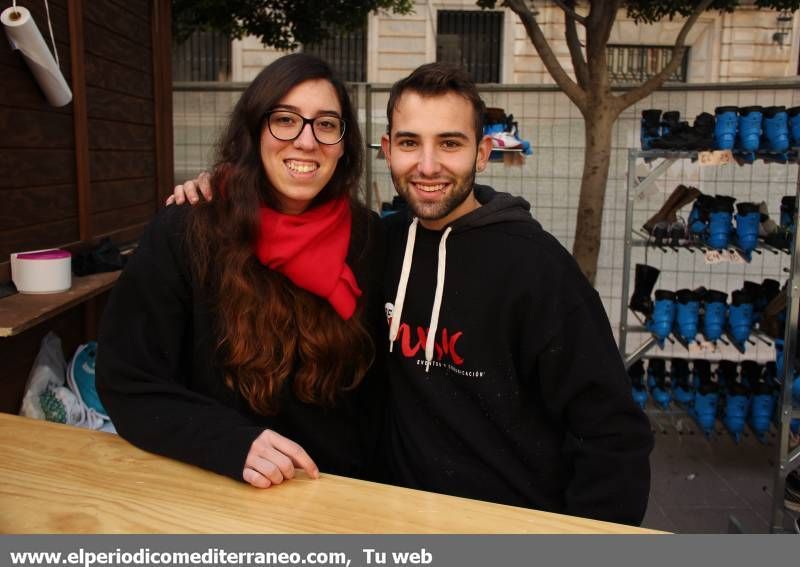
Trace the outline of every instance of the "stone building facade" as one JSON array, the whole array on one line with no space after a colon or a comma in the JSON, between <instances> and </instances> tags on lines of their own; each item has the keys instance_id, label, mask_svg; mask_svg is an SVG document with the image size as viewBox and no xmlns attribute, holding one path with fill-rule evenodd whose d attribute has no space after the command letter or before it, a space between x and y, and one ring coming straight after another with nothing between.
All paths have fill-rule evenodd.
<instances>
[{"instance_id":1,"label":"stone building facade","mask_svg":"<svg viewBox=\"0 0 800 567\"><path fill-rule=\"evenodd\" d=\"M701 16L688 37L689 51L684 80L691 83L747 81L796 76L798 72L798 46L800 42L800 12L783 19L779 12L745 6L732 13L709 12ZM390 84L423 63L437 60L437 23L439 11L480 11L472 0L417 0L415 12L411 15L371 14L366 25L365 52L366 82ZM552 81L518 19L510 10L500 8L501 37L496 39L499 44L499 74L496 82L508 84L548 84ZM650 25L637 24L621 10L609 42L610 46L647 46L651 48L672 45L682 26L682 20L665 21ZM231 55L231 80L248 82L267 64L283 53L263 46L255 36L233 41ZM534 0L533 5L546 36L563 66L572 69L564 35L563 12L549 0Z\"/></svg>"}]
</instances>

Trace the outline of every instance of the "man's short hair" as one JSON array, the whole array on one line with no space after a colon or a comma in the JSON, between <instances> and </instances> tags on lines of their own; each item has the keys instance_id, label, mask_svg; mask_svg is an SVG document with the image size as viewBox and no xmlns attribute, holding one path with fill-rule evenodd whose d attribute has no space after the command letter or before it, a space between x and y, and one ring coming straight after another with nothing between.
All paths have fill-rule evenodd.
<instances>
[{"instance_id":1,"label":"man's short hair","mask_svg":"<svg viewBox=\"0 0 800 567\"><path fill-rule=\"evenodd\" d=\"M473 108L476 143L480 142L483 136L483 124L486 107L473 80L463 68L449 64L436 62L423 65L414 70L410 75L394 83L391 89L387 106L387 133L391 134L393 112L398 101L405 91L414 92L424 97L431 96L439 96L452 92L461 96L471 103Z\"/></svg>"}]
</instances>

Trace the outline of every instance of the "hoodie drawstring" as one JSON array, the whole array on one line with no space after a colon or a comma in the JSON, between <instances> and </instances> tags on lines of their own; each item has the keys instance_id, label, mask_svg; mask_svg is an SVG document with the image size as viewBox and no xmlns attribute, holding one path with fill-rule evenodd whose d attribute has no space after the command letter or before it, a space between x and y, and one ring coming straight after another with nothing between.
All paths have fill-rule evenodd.
<instances>
[{"instance_id":1,"label":"hoodie drawstring","mask_svg":"<svg viewBox=\"0 0 800 567\"><path fill-rule=\"evenodd\" d=\"M448 227L445 231L439 243L437 273L437 282L431 315L431 319L428 332L425 350L426 362L425 368L427 373L430 367L434 352L435 339L438 326L439 316L442 300L445 276L446 260L446 241L452 228Z\"/></svg>"},{"instance_id":2,"label":"hoodie drawstring","mask_svg":"<svg viewBox=\"0 0 800 567\"><path fill-rule=\"evenodd\" d=\"M446 263L446 241L453 227L448 227L443 234L439 244L437 270L437 281L429 328L426 340L425 351L426 364L425 369L428 373L434 355L435 341L443 293ZM398 289L395 299L389 336L390 344L389 349L391 353L399 331L403 307L413 256L418 218L415 217L410 225L406 244Z\"/></svg>"},{"instance_id":3,"label":"hoodie drawstring","mask_svg":"<svg viewBox=\"0 0 800 567\"><path fill-rule=\"evenodd\" d=\"M392 352L393 346L398 334L407 285L409 277L415 242L417 224L419 219L415 217L412 222L409 228L399 284L395 299L389 336L390 343L389 352Z\"/></svg>"}]
</instances>

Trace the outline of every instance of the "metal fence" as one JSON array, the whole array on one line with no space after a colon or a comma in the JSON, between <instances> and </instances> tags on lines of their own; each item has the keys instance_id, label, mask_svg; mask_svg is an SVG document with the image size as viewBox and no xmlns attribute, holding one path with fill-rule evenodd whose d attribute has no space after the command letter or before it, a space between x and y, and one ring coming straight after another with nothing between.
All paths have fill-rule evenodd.
<instances>
[{"instance_id":1,"label":"metal fence","mask_svg":"<svg viewBox=\"0 0 800 567\"><path fill-rule=\"evenodd\" d=\"M534 216L569 250L572 245L583 164L584 140L583 117L562 92L552 86L494 85L480 87L487 106L501 107L518 122L520 135L532 143L534 152L521 167L493 163L478 177L478 181L523 197L531 202ZM800 105L800 80L775 83L667 86L625 111L614 126L612 155L603 218L603 234L596 285L615 329L621 308L622 271L626 201L627 149L639 147L639 118L643 109L676 110L690 120L703 111L712 113L717 105ZM766 201L771 218L778 218L781 195L793 194L798 166L758 163L748 166L703 167L687 161L674 164L660 180L656 192L636 206L634 223L637 228L659 208L670 192L679 182L697 187L706 194L731 194L741 201ZM209 165L213 141L245 84L176 84L174 90L175 172L177 181L189 178ZM646 262L663 270L657 286L670 289L700 284L729 292L740 287L744 277L760 282L762 278L782 275L789 256L757 255L750 265L707 266L699 256L684 253L654 254L652 249L636 248L632 262ZM359 110L360 126L368 144L378 144L387 124L385 111L389 87L353 83L350 91ZM393 189L387 167L376 150L369 150L364 184L373 207L392 199Z\"/></svg>"}]
</instances>

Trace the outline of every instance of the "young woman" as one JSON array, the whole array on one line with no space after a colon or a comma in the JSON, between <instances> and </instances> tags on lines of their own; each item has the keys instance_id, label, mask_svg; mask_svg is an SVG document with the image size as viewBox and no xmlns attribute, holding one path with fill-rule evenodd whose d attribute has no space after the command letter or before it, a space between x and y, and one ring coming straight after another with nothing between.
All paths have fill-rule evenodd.
<instances>
[{"instance_id":1,"label":"young woman","mask_svg":"<svg viewBox=\"0 0 800 567\"><path fill-rule=\"evenodd\" d=\"M263 70L242 95L221 138L218 161L211 178L218 197L198 207L166 207L153 220L111 295L101 326L97 367L98 391L120 435L139 447L264 487L292 478L299 467L314 479L320 470L351 476L368 476L382 402L382 378L376 370L374 340L382 340L385 334L379 291L383 244L377 217L354 201L363 159L363 147L354 111L344 88L323 60L297 53L281 58Z\"/></svg>"}]
</instances>

